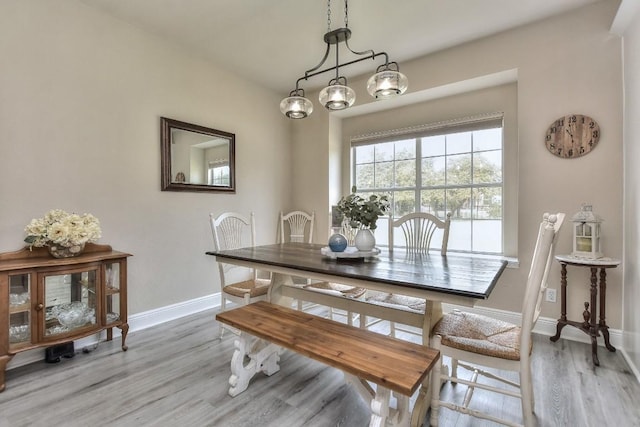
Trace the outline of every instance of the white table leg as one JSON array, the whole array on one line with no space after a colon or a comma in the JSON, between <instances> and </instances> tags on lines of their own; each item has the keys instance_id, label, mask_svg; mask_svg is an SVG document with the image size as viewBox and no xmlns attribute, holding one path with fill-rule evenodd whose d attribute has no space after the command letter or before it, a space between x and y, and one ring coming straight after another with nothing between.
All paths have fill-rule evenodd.
<instances>
[{"instance_id":1,"label":"white table leg","mask_svg":"<svg viewBox=\"0 0 640 427\"><path fill-rule=\"evenodd\" d=\"M279 371L280 367L278 363L281 351L281 347L252 336L244 332L240 332L239 336L234 342L235 350L231 362L231 375L229 379L229 383L230 387L229 392L230 396L234 397L246 390L250 380L257 372L263 372L265 375L270 376ZM250 358L249 364L244 364L246 355Z\"/></svg>"},{"instance_id":2,"label":"white table leg","mask_svg":"<svg viewBox=\"0 0 640 427\"><path fill-rule=\"evenodd\" d=\"M291 276L279 273L272 273L271 282L268 293L268 301L275 304L282 305L287 307L291 307L292 303L292 299L289 297L285 297L282 293L282 286L293 286L293 280Z\"/></svg>"}]
</instances>

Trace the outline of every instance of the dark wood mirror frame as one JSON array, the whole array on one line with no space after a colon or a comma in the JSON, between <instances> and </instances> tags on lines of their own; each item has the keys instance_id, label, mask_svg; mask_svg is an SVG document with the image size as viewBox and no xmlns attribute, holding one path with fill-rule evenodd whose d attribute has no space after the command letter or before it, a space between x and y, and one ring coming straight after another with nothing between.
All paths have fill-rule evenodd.
<instances>
[{"instance_id":1,"label":"dark wood mirror frame","mask_svg":"<svg viewBox=\"0 0 640 427\"><path fill-rule=\"evenodd\" d=\"M180 121L163 117L161 117L161 191L217 192L226 192L235 193L235 134ZM200 136L201 141L207 138L228 140L228 153L229 181L228 185L218 185L198 182L196 183L188 182L192 179L186 179L185 172L174 167L172 160L172 147L176 143L173 136L175 131L182 131L193 133L194 138ZM186 171L188 177L190 171Z\"/></svg>"}]
</instances>

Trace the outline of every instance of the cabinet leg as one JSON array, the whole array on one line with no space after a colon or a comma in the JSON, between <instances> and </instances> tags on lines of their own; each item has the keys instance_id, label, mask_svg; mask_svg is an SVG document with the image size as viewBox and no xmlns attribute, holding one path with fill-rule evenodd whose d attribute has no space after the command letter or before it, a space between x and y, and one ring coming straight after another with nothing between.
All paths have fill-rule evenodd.
<instances>
[{"instance_id":1,"label":"cabinet leg","mask_svg":"<svg viewBox=\"0 0 640 427\"><path fill-rule=\"evenodd\" d=\"M600 331L602 334L604 338L605 346L609 351L614 352L616 351L616 348L611 345L610 342L610 338L608 328L608 326L604 325L600 325Z\"/></svg>"},{"instance_id":2,"label":"cabinet leg","mask_svg":"<svg viewBox=\"0 0 640 427\"><path fill-rule=\"evenodd\" d=\"M597 337L593 335L591 336L592 356L593 364L596 366L600 366L600 365L597 353Z\"/></svg>"},{"instance_id":3,"label":"cabinet leg","mask_svg":"<svg viewBox=\"0 0 640 427\"><path fill-rule=\"evenodd\" d=\"M567 267L566 263L562 263L561 266L561 320L567 322L567 311L566 307L567 303ZM559 337L559 332L558 335Z\"/></svg>"},{"instance_id":4,"label":"cabinet leg","mask_svg":"<svg viewBox=\"0 0 640 427\"><path fill-rule=\"evenodd\" d=\"M593 267L591 269L591 299L590 303L591 311L589 318L589 333L591 337L592 347L593 364L596 366L600 366L599 361L597 354L597 345L598 329L596 321L597 293L598 289L597 274L597 268ZM585 320L586 323L586 317Z\"/></svg>"},{"instance_id":5,"label":"cabinet leg","mask_svg":"<svg viewBox=\"0 0 640 427\"><path fill-rule=\"evenodd\" d=\"M566 308L567 288L567 269L565 263L561 263L561 317L558 321L556 329L556 334L549 339L553 342L556 342L560 337L562 329L566 326L567 322Z\"/></svg>"},{"instance_id":6,"label":"cabinet leg","mask_svg":"<svg viewBox=\"0 0 640 427\"><path fill-rule=\"evenodd\" d=\"M3 355L5 356L0 356L0 392L3 392L5 389L5 373L6 367L9 362L13 357L13 355Z\"/></svg>"},{"instance_id":7,"label":"cabinet leg","mask_svg":"<svg viewBox=\"0 0 640 427\"><path fill-rule=\"evenodd\" d=\"M562 329L568 324L561 322L563 321L558 321L556 329L556 333L554 336L550 337L550 339L552 342L556 342L560 337Z\"/></svg>"},{"instance_id":8,"label":"cabinet leg","mask_svg":"<svg viewBox=\"0 0 640 427\"><path fill-rule=\"evenodd\" d=\"M600 308L599 329L603 336L606 348L611 352L615 352L617 350L610 343L608 327L606 323L606 269L601 267L600 274Z\"/></svg>"},{"instance_id":9,"label":"cabinet leg","mask_svg":"<svg viewBox=\"0 0 640 427\"><path fill-rule=\"evenodd\" d=\"M127 351L128 347L125 343L129 328L129 327L128 323L123 323L122 325L118 326L121 330L122 348L123 351Z\"/></svg>"}]
</instances>

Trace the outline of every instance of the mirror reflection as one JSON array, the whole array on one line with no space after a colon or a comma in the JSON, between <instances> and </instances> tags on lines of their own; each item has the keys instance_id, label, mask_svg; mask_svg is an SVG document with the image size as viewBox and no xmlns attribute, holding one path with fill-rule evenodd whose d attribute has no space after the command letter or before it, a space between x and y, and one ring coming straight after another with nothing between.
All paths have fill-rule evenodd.
<instances>
[{"instance_id":1,"label":"mirror reflection","mask_svg":"<svg viewBox=\"0 0 640 427\"><path fill-rule=\"evenodd\" d=\"M162 126L162 190L177 191L226 191L235 192L234 159L235 145L235 135L227 132L166 118L161 118Z\"/></svg>"}]
</instances>

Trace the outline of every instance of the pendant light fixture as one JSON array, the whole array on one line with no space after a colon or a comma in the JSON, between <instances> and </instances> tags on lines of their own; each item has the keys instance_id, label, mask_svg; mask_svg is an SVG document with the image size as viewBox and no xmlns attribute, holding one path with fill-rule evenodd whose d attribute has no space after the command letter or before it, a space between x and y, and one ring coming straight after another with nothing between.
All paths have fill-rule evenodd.
<instances>
[{"instance_id":1,"label":"pendant light fixture","mask_svg":"<svg viewBox=\"0 0 640 427\"><path fill-rule=\"evenodd\" d=\"M327 0L328 29L324 36L326 47L324 56L318 65L306 71L304 75L297 80L295 90L291 91L288 97L282 100L280 104L280 111L291 119L299 119L307 117L313 110L313 105L310 100L305 97L303 89L299 87L300 81L331 71L335 71L335 77L329 81L329 85L320 91L319 102L326 108L330 110L341 110L349 107L354 104L356 97L355 91L347 85L347 78L340 75L340 68L380 56L384 56L384 63L378 67L375 74L368 79L367 90L369 94L377 99L386 99L403 94L407 90L408 82L406 76L399 72L399 65L395 62L390 62L387 53L370 50L360 52L352 50L347 43L351 36L351 31L348 27L348 0L344 0L344 17L345 27L331 30L331 0ZM361 57L341 64L339 60L339 43L343 43L350 53ZM333 45L335 45L335 66L319 70L326 61Z\"/></svg>"}]
</instances>

